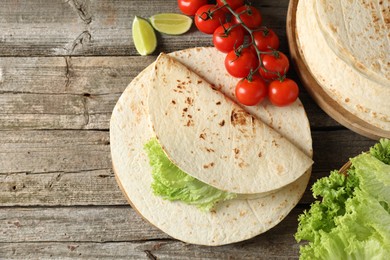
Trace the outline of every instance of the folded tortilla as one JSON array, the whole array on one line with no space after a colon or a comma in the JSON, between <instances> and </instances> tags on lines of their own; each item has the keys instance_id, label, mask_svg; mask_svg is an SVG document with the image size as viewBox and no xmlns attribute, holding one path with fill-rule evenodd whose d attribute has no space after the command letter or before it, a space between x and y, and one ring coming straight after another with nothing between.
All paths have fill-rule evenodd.
<instances>
[{"instance_id":1,"label":"folded tortilla","mask_svg":"<svg viewBox=\"0 0 390 260\"><path fill-rule=\"evenodd\" d=\"M297 41L300 53L311 73L327 94L349 112L373 126L390 133L390 104L389 100L390 94L389 67L389 26L383 24L382 9L377 10L375 6L380 5L377 0L369 3L365 1L345 1L299 0L296 15L296 25ZM385 5L389 5L384 1L380 1ZM388 12L384 17L389 16Z\"/></svg>"},{"instance_id":2,"label":"folded tortilla","mask_svg":"<svg viewBox=\"0 0 390 260\"><path fill-rule=\"evenodd\" d=\"M278 189L294 181L306 172L311 166L312 160L298 148L266 124L243 109L202 78L177 61L165 54L161 54L156 60L148 100L148 105L151 124L157 138L170 160L183 171L203 182L224 191L248 194L268 192Z\"/></svg>"},{"instance_id":3,"label":"folded tortilla","mask_svg":"<svg viewBox=\"0 0 390 260\"><path fill-rule=\"evenodd\" d=\"M202 212L194 206L185 204L181 202L171 202L154 195L151 186L152 181L151 170L148 158L143 148L144 144L155 136L149 118L147 99L152 83L154 63L137 76L130 84L120 98L114 109L110 124L110 136L113 167L117 181L133 208L151 223L174 238L190 243L215 246L236 242L251 238L270 229L281 221L299 201L307 185L310 175L310 169L295 181L266 196L255 199L238 199L220 203L214 212ZM310 158L312 154L312 144L309 124L302 103L298 100L288 108L277 108L271 105L266 101L258 106L248 108L253 116L260 119L272 127L302 150ZM197 48L179 51L169 55L206 80L211 83L227 96L232 96L234 86L237 80L226 73L223 65L224 55L213 48Z\"/></svg>"}]
</instances>

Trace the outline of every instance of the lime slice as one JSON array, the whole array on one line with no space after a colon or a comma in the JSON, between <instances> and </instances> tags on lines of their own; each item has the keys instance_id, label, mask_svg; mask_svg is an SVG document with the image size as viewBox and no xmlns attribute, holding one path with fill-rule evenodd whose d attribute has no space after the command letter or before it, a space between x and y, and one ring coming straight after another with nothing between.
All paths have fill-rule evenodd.
<instances>
[{"instance_id":1,"label":"lime slice","mask_svg":"<svg viewBox=\"0 0 390 260\"><path fill-rule=\"evenodd\" d=\"M150 17L149 19L153 27L158 31L162 33L173 35L179 35L184 33L188 31L190 28L192 24L192 19L189 17L185 15L173 13L160 13L162 14L157 14Z\"/></svg>"},{"instance_id":2,"label":"lime slice","mask_svg":"<svg viewBox=\"0 0 390 260\"><path fill-rule=\"evenodd\" d=\"M152 53L156 48L157 44L157 41L155 33L153 28L148 21L142 18L135 16L132 26L132 35L134 44L139 54L143 55L147 55Z\"/></svg>"}]
</instances>

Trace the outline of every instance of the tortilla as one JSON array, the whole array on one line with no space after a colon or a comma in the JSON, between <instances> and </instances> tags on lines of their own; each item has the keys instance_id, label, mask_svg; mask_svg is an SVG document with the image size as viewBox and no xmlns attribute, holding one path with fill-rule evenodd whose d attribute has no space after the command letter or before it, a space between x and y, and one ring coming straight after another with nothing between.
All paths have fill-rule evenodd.
<instances>
[{"instance_id":1,"label":"tortilla","mask_svg":"<svg viewBox=\"0 0 390 260\"><path fill-rule=\"evenodd\" d=\"M153 67L154 63L137 76L129 85L120 98L113 111L110 124L110 142L113 167L117 181L133 208L152 224L171 236L177 239L190 243L214 246L232 243L248 239L268 230L280 222L298 202L304 192L310 176L310 170L294 182L267 196L252 200L234 200L221 203L213 213L202 212L195 207L179 202L171 202L154 195L151 188L152 178L148 158L143 149L144 144L154 136L149 120L148 109L146 101L151 82ZM259 106L252 107L253 115L272 125L284 136L296 144L307 156L312 156L312 144L309 124L302 103L298 100L288 108L274 108L266 101ZM171 56L217 86L225 93L231 93L233 84L238 80L226 74L223 64L224 55L213 48L195 48L172 53Z\"/></svg>"},{"instance_id":2,"label":"tortilla","mask_svg":"<svg viewBox=\"0 0 390 260\"><path fill-rule=\"evenodd\" d=\"M375 0L368 1L364 0L345 1L333 0L315 0L315 12L317 21L323 35L329 46L343 61L352 66L360 72L367 78L390 88L390 12L389 1Z\"/></svg>"},{"instance_id":3,"label":"tortilla","mask_svg":"<svg viewBox=\"0 0 390 260\"><path fill-rule=\"evenodd\" d=\"M319 84L329 96L351 113L359 118L372 125L386 131L390 131L390 102L388 101L390 96L390 87L379 83L371 79L364 75L348 62L339 57L328 44L323 34L316 15L315 6L316 1L300 0L298 3L296 17L296 24L297 40L300 53L304 58L306 65Z\"/></svg>"},{"instance_id":4,"label":"tortilla","mask_svg":"<svg viewBox=\"0 0 390 260\"><path fill-rule=\"evenodd\" d=\"M251 194L267 192L278 189L292 182L301 176L312 165L312 160L285 138L261 121L244 110L217 90L213 89L211 85L202 78L177 61L165 54L161 54L156 60L148 100L148 106L151 123L157 138L170 160L183 171L203 182L222 190L237 193Z\"/></svg>"}]
</instances>

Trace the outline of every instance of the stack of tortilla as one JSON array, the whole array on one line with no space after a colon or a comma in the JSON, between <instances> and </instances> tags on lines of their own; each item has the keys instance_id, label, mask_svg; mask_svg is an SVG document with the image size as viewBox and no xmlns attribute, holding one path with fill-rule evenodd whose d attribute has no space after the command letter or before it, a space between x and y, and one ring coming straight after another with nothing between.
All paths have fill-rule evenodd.
<instances>
[{"instance_id":1,"label":"stack of tortilla","mask_svg":"<svg viewBox=\"0 0 390 260\"><path fill-rule=\"evenodd\" d=\"M296 34L299 51L307 67L319 85L324 89L328 96L334 100L353 115L372 126L385 136L390 136L390 10L389 1L375 0L371 1L359 0L352 1L324 0L299 0L296 13Z\"/></svg>"},{"instance_id":2,"label":"stack of tortilla","mask_svg":"<svg viewBox=\"0 0 390 260\"><path fill-rule=\"evenodd\" d=\"M114 109L110 124L111 151L114 171L119 185L134 209L153 225L175 238L189 243L214 246L237 242L251 238L270 229L281 221L299 201L306 188L310 176L312 161L312 144L309 123L303 107L299 100L290 106L281 108L272 106L267 100L258 106L241 108L234 100L234 90L237 80L226 73L224 66L224 55L213 48L194 48L168 54L161 54L156 61L139 74L130 84L120 98ZM153 181L151 166L143 145L155 137L171 162L188 174L218 189L243 195L231 200L218 203L213 211L206 212L180 201L168 201L154 194L151 185Z\"/></svg>"}]
</instances>

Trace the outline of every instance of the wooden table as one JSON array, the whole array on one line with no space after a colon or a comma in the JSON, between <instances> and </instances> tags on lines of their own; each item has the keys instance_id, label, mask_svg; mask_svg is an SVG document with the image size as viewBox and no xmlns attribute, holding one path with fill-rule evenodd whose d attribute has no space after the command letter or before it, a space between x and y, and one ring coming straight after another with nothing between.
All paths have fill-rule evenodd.
<instances>
[{"instance_id":1,"label":"wooden table","mask_svg":"<svg viewBox=\"0 0 390 260\"><path fill-rule=\"evenodd\" d=\"M207 247L186 244L171 238L146 222L131 209L118 187L111 166L110 156L109 121L115 103L130 81L162 51L166 52L198 46L211 46L211 37L194 29L182 36L158 35L159 47L153 56L138 57L131 38L131 24L135 14L146 18L160 12L179 12L175 1L87 0L2 0L0 4L0 259L82 258L105 259L202 259L206 258L243 259L284 259L297 258L299 246L293 238L297 225L297 217L313 200L308 190L298 206L275 228L253 239L232 245L217 247ZM327 175L330 170L341 167L347 159L370 147L375 142L347 130L325 114L301 87L301 99L306 109L311 124L315 161L310 186L317 178ZM276 30L281 40L281 50L288 53L285 25L288 1L261 0L254 3L263 12L264 24ZM291 71L289 76L298 80L295 72Z\"/></svg>"}]
</instances>

